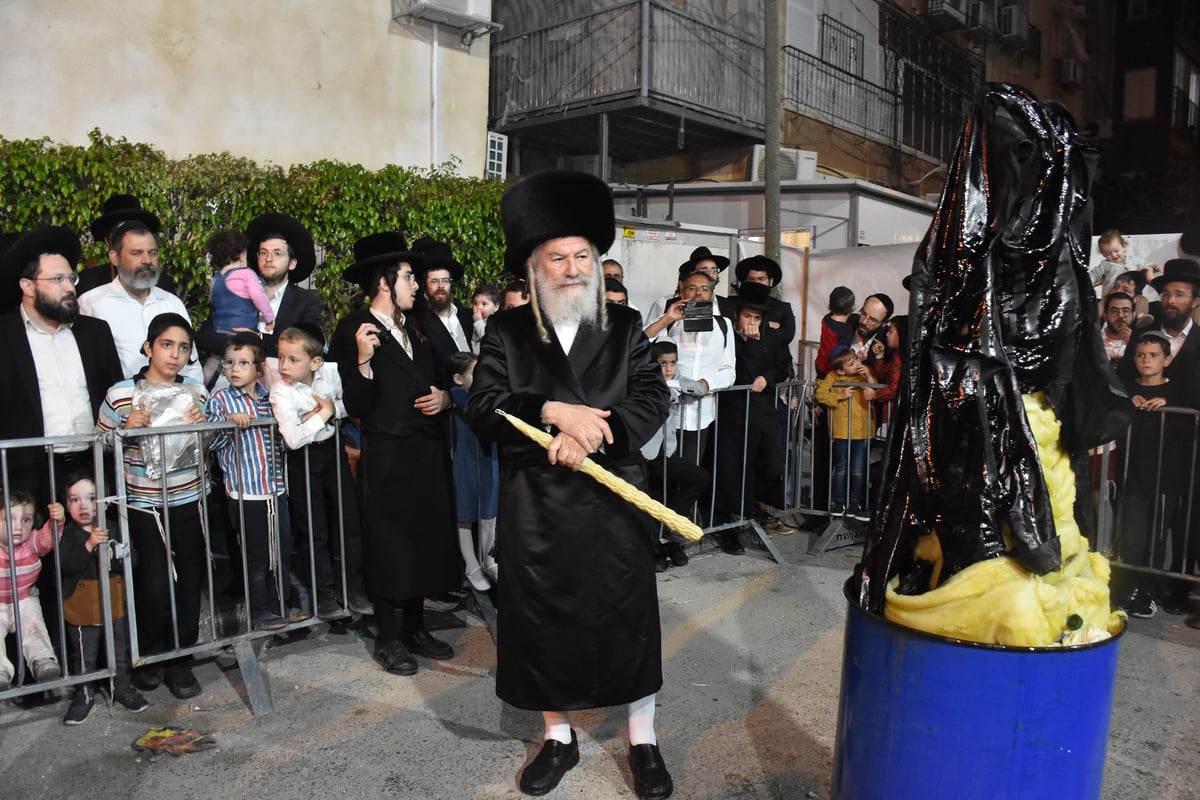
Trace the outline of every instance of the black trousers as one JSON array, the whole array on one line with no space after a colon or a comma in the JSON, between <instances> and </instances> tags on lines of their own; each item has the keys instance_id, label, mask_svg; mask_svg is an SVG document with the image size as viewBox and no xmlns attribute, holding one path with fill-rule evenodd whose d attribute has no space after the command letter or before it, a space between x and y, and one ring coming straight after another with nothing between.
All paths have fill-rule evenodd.
<instances>
[{"instance_id":1,"label":"black trousers","mask_svg":"<svg viewBox=\"0 0 1200 800\"><path fill-rule=\"evenodd\" d=\"M281 494L274 501L230 499L228 511L231 524L241 532L241 544L246 560L246 576L249 588L249 610L252 623L271 613L281 613L278 580L283 577L282 597L286 597L290 584L288 566L291 561L291 529L287 495ZM271 569L273 550L275 570ZM272 504L277 519L272 519ZM278 528L278 540L274 535Z\"/></svg>"},{"instance_id":2,"label":"black trousers","mask_svg":"<svg viewBox=\"0 0 1200 800\"><path fill-rule=\"evenodd\" d=\"M337 436L287 453L288 483L294 545L298 557L296 566L300 581L308 586L315 572L317 596L342 596L342 581L336 567L339 562L344 566L348 590L352 592L363 592L361 519L355 484L344 449L338 447ZM338 484L340 474L340 494Z\"/></svg>"},{"instance_id":3,"label":"black trousers","mask_svg":"<svg viewBox=\"0 0 1200 800\"><path fill-rule=\"evenodd\" d=\"M164 538L152 514L132 508L128 511L131 540L137 556L134 574L135 603L139 652L145 654L164 652L174 648L176 632L180 647L192 646L198 640L201 591L205 582L207 558L198 500L180 505L154 509L162 519L163 530L168 532L175 575L171 570ZM171 600L173 594L176 614L172 615Z\"/></svg>"}]
</instances>

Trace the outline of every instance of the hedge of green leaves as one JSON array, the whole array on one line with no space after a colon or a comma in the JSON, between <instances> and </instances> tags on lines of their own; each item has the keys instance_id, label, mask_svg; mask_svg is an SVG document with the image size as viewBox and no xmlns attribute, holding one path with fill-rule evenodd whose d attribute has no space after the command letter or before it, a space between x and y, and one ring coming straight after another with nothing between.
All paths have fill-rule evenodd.
<instances>
[{"instance_id":1,"label":"hedge of green leaves","mask_svg":"<svg viewBox=\"0 0 1200 800\"><path fill-rule=\"evenodd\" d=\"M99 215L102 203L114 193L131 193L161 219L160 262L170 270L196 322L208 316L207 296L211 275L202 250L209 235L220 228L243 229L257 214L274 211L289 214L307 224L326 260L314 273L313 283L324 299L330 323L350 308L353 288L340 280L340 272L353 261L352 244L363 235L399 229L411 240L426 235L449 244L466 269L466 278L455 288L460 302L469 303L472 290L479 281L494 281L503 268L503 240L499 211L503 182L460 177L455 160L425 171L389 166L374 172L359 165L325 160L286 168L221 153L172 160L152 146L115 139L93 129L86 147L53 143L49 139L9 140L0 137L0 231L21 231L45 224L64 225L80 231L86 259L107 259L106 246L94 242L86 227Z\"/></svg>"}]
</instances>

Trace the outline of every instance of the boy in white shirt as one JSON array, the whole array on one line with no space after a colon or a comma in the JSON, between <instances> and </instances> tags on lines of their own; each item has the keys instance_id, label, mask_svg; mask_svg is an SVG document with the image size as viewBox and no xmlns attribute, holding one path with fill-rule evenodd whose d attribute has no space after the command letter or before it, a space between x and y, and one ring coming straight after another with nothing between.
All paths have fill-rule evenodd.
<instances>
[{"instance_id":1,"label":"boy in white shirt","mask_svg":"<svg viewBox=\"0 0 1200 800\"><path fill-rule=\"evenodd\" d=\"M310 547L312 572L306 569L300 580L307 586L315 574L316 614L324 620L340 615L344 588L348 607L353 613L370 614L374 612L365 590L362 571L360 515L346 451L336 446L336 422L347 415L342 400L342 384L335 364L324 362L325 339L318 326L310 323L300 323L283 331L278 338L278 379L271 388L270 401L280 434L287 447L288 483L295 540L302 550L306 542ZM346 585L341 587L334 569L334 559L344 562ZM344 535L344 552L337 531L339 525ZM337 516L340 495L342 516Z\"/></svg>"}]
</instances>

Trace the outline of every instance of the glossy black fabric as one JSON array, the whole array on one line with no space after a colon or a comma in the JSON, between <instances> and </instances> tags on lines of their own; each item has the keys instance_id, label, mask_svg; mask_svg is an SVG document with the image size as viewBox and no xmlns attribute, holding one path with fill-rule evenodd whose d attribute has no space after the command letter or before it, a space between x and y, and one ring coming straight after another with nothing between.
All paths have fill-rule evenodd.
<instances>
[{"instance_id":1,"label":"glossy black fabric","mask_svg":"<svg viewBox=\"0 0 1200 800\"><path fill-rule=\"evenodd\" d=\"M500 312L489 319L464 416L480 437L499 442L501 474L496 541L501 565L497 695L516 707L538 710L563 710L623 704L655 692L661 687L661 641L653 560L657 524L587 476L547 462L546 452L493 413L497 407L539 426L541 408L548 399L612 410L609 420L616 441L594 459L633 484L645 488L645 466L638 448L666 421L669 394L634 311L609 304L609 330L581 327L567 356L552 333L549 345L539 341L530 306Z\"/></svg>"},{"instance_id":2,"label":"glossy black fabric","mask_svg":"<svg viewBox=\"0 0 1200 800\"><path fill-rule=\"evenodd\" d=\"M1090 233L1089 194L1096 156L1077 140L1072 119L1060 105L1040 103L1024 89L1008 84L985 85L966 123L948 173L946 192L914 261L906 377L901 393L873 534L859 569L860 601L869 611L883 611L886 580L900 573L902 593L923 591L923 571L911 554L916 537L936 527L945 557L944 578L979 560L1011 553L1033 572L1043 574L1058 567L1061 555L1036 448L1020 395L1042 390L1063 424L1063 443L1073 451L1111 439L1128 424L1128 402L1105 358L1096 329L1096 301L1086 273Z\"/></svg>"}]
</instances>

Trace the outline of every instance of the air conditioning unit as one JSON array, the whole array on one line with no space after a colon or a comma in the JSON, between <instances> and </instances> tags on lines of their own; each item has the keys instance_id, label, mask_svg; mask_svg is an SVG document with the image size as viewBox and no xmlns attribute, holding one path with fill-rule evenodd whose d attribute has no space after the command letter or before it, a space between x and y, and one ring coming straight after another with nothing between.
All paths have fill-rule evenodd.
<instances>
[{"instance_id":1,"label":"air conditioning unit","mask_svg":"<svg viewBox=\"0 0 1200 800\"><path fill-rule=\"evenodd\" d=\"M1081 67L1077 59L1069 57L1060 59L1059 66L1059 81L1062 86L1066 88L1075 88L1081 85Z\"/></svg>"},{"instance_id":2,"label":"air conditioning unit","mask_svg":"<svg viewBox=\"0 0 1200 800\"><path fill-rule=\"evenodd\" d=\"M791 148L779 150L780 162L780 180L816 180L817 152ZM751 180L761 182L766 180L765 153L765 145L755 144L753 150L750 173Z\"/></svg>"},{"instance_id":3,"label":"air conditioning unit","mask_svg":"<svg viewBox=\"0 0 1200 800\"><path fill-rule=\"evenodd\" d=\"M946 30L962 27L966 21L966 0L929 0L927 8L927 20L936 27Z\"/></svg>"},{"instance_id":4,"label":"air conditioning unit","mask_svg":"<svg viewBox=\"0 0 1200 800\"><path fill-rule=\"evenodd\" d=\"M1027 43L1029 39L1029 20L1024 8L1016 4L1007 4L1001 6L999 10L998 22L999 34L1002 41L1014 43Z\"/></svg>"},{"instance_id":5,"label":"air conditioning unit","mask_svg":"<svg viewBox=\"0 0 1200 800\"><path fill-rule=\"evenodd\" d=\"M967 19L966 26L968 35L974 38L985 38L990 39L997 36L997 23L994 3L989 0L978 0L970 3L967 10Z\"/></svg>"},{"instance_id":6,"label":"air conditioning unit","mask_svg":"<svg viewBox=\"0 0 1200 800\"><path fill-rule=\"evenodd\" d=\"M505 180L507 173L508 135L489 131L487 135L484 176L485 179L492 179Z\"/></svg>"},{"instance_id":7,"label":"air conditioning unit","mask_svg":"<svg viewBox=\"0 0 1200 800\"><path fill-rule=\"evenodd\" d=\"M417 20L444 26L464 33L464 42L467 46L478 36L500 30L501 26L491 20L491 0L392 0L392 17L394 21L410 23Z\"/></svg>"}]
</instances>

